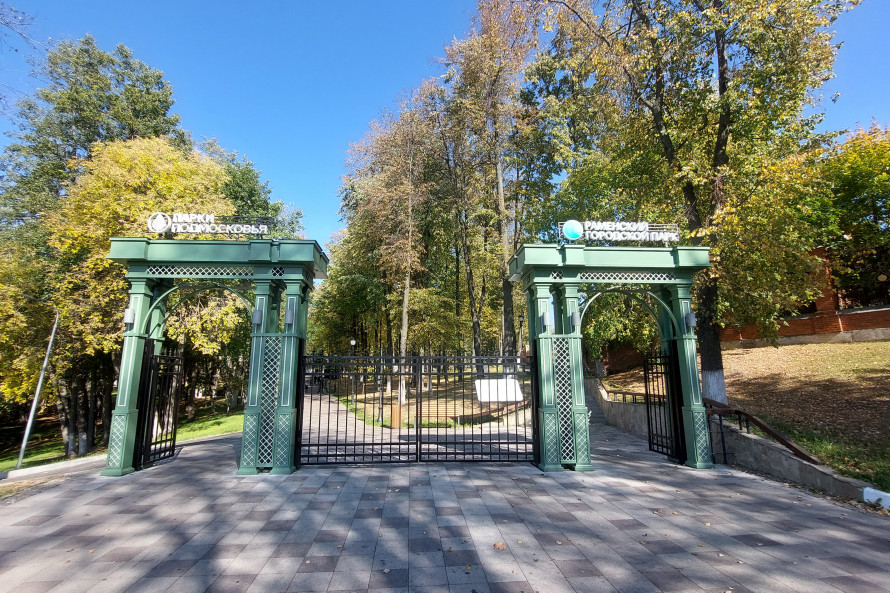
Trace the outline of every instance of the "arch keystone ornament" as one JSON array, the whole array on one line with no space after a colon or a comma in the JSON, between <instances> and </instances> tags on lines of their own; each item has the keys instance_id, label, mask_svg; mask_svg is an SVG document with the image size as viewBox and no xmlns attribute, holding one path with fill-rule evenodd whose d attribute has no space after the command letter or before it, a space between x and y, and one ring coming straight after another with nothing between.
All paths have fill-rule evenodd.
<instances>
[{"instance_id":1,"label":"arch keystone ornament","mask_svg":"<svg viewBox=\"0 0 890 593\"><path fill-rule=\"evenodd\" d=\"M691 308L691 292L694 274L709 267L709 248L684 246L664 247L598 247L579 245L528 244L522 246L509 261L511 281L520 281L526 297L529 338L537 355L538 397L538 466L545 471L572 469L580 471L593 469L589 448L589 428L583 381L581 319L590 300L580 309L581 285L594 285L593 293L617 292L634 296L651 295L656 304L653 314L659 327L662 354L673 358L677 375L676 387L666 395L682 405L675 428L683 453L676 461L697 468L712 468L709 437L699 381L694 315ZM562 226L566 239L579 232L576 223L596 241L601 233L627 233L639 240L633 233L649 233L650 240L673 240L673 230L639 223L581 223L570 221Z\"/></svg>"},{"instance_id":2,"label":"arch keystone ornament","mask_svg":"<svg viewBox=\"0 0 890 593\"><path fill-rule=\"evenodd\" d=\"M160 353L165 323L170 313L166 306L167 296L178 291L192 293L219 287L234 293L250 312L252 326L250 361L239 474L255 474L262 471L278 474L289 473L295 470L294 448L302 398L298 396L298 361L306 337L308 294L315 278L326 278L328 259L314 240L153 240L145 238L112 238L108 258L125 266L130 286L116 404L112 416L107 461L103 475L120 476L133 472L138 464L137 434L146 424L146 410L139 407L139 393L149 381L143 381L143 372L152 367L143 361ZM240 287L246 280L253 283L253 301L225 283L234 282ZM169 216L159 213L149 220L149 226L170 224Z\"/></svg>"}]
</instances>

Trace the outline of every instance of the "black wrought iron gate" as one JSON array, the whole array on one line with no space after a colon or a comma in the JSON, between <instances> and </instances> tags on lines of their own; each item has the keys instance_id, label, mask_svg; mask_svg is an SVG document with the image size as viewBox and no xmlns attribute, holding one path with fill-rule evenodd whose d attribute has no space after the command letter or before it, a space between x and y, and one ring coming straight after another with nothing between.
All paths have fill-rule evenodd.
<instances>
[{"instance_id":1,"label":"black wrought iron gate","mask_svg":"<svg viewBox=\"0 0 890 593\"><path fill-rule=\"evenodd\" d=\"M137 429L133 464L136 469L143 468L174 455L175 451L179 399L183 383L183 372L182 357L166 355L155 355L153 341L147 340L143 360L143 365L138 398L139 418Z\"/></svg>"},{"instance_id":2,"label":"black wrought iron gate","mask_svg":"<svg viewBox=\"0 0 890 593\"><path fill-rule=\"evenodd\" d=\"M682 396L675 354L673 350L668 354L648 356L644 362L645 399L647 415L649 449L665 455L679 463L684 463L686 459L685 438L682 419Z\"/></svg>"},{"instance_id":3,"label":"black wrought iron gate","mask_svg":"<svg viewBox=\"0 0 890 593\"><path fill-rule=\"evenodd\" d=\"M532 362L528 357L470 357L448 356L409 357L377 356L303 356L301 427L299 434L299 463L304 464L429 461L531 461L534 457L535 441L533 433L534 405Z\"/></svg>"}]
</instances>

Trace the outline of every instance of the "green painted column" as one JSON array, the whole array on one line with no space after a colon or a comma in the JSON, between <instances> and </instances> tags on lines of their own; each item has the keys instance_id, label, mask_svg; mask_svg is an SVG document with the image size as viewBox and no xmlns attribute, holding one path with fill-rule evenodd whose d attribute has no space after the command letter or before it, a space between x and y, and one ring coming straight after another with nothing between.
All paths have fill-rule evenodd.
<instances>
[{"instance_id":1,"label":"green painted column","mask_svg":"<svg viewBox=\"0 0 890 593\"><path fill-rule=\"evenodd\" d=\"M264 383L264 372L268 367L270 372L277 372L278 365L266 359L274 358L275 352L267 352L275 349L277 342L268 343L268 329L277 326L277 307L273 309L273 300L279 295L271 280L257 280L255 284L254 311L251 321L252 327L247 399L245 409L242 437L241 459L237 473L243 475L257 474L263 468L271 467L271 463L264 462L272 456L268 452L268 443L263 440L263 436L268 437L269 410L264 410L264 396L271 386ZM256 319L256 315L261 315L261 319Z\"/></svg>"},{"instance_id":2,"label":"green painted column","mask_svg":"<svg viewBox=\"0 0 890 593\"><path fill-rule=\"evenodd\" d=\"M538 401L537 408L539 461L537 466L544 471L560 471L564 469L560 461L560 436L558 410L556 404L556 389L553 370L553 352L552 327L545 325L545 317L552 324L549 286L535 283L528 290L529 318L529 332L531 340L535 343L538 375Z\"/></svg>"},{"instance_id":3,"label":"green painted column","mask_svg":"<svg viewBox=\"0 0 890 593\"><path fill-rule=\"evenodd\" d=\"M563 434L562 439L573 439L574 457L573 461L564 461L576 471L588 471L594 469L591 465L589 435L589 412L586 405L583 370L583 359L581 327L572 324L573 314L580 323L579 294L579 285L571 283L565 283L561 292L562 302L561 310L563 314L561 321L564 338L568 342L570 359L569 370L571 377L571 407L569 411L571 415L571 434Z\"/></svg>"},{"instance_id":4,"label":"green painted column","mask_svg":"<svg viewBox=\"0 0 890 593\"><path fill-rule=\"evenodd\" d=\"M694 328L687 325L686 317L691 311L691 284L676 284L667 289L671 297L671 308L680 329L676 338L677 363L683 395L683 407L682 411L686 442L687 459L686 465L696 468L713 468L710 452L710 440L705 409L702 400L697 358L697 346Z\"/></svg>"},{"instance_id":5,"label":"green painted column","mask_svg":"<svg viewBox=\"0 0 890 593\"><path fill-rule=\"evenodd\" d=\"M298 361L300 332L305 327L306 307L303 283L294 283L286 296L284 304L284 332L280 334L281 344L280 389L275 410L274 449L272 474L290 474L296 469L295 458L295 443L298 397L302 397L302 390L298 389Z\"/></svg>"},{"instance_id":6,"label":"green painted column","mask_svg":"<svg viewBox=\"0 0 890 593\"><path fill-rule=\"evenodd\" d=\"M134 323L125 325L116 403L112 414L106 468L100 473L107 476L121 476L134 471L133 460L138 418L138 392L141 378L143 358L147 336L145 332L146 324L152 303L154 282L149 280L131 280L128 308L134 313Z\"/></svg>"}]
</instances>

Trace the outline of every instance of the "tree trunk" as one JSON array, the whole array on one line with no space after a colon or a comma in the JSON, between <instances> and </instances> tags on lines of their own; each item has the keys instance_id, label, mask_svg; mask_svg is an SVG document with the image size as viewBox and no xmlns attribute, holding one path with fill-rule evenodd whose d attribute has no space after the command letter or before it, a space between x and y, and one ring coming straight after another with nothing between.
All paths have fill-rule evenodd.
<instances>
[{"instance_id":1,"label":"tree trunk","mask_svg":"<svg viewBox=\"0 0 890 593\"><path fill-rule=\"evenodd\" d=\"M62 381L56 380L56 391L57 395L56 402L57 413L60 425L60 430L65 449L65 456L67 457L69 453L71 443L69 441L70 411L68 393Z\"/></svg>"},{"instance_id":2,"label":"tree trunk","mask_svg":"<svg viewBox=\"0 0 890 593\"><path fill-rule=\"evenodd\" d=\"M481 318L476 304L477 298L471 262L471 253L469 241L469 234L468 223L465 211L461 213L460 228L467 286L467 296L471 315L472 327L473 356L480 356L482 351L481 330Z\"/></svg>"},{"instance_id":3,"label":"tree trunk","mask_svg":"<svg viewBox=\"0 0 890 593\"><path fill-rule=\"evenodd\" d=\"M77 427L77 456L79 457L87 454L89 447L87 436L87 429L89 417L88 412L88 400L87 383L83 374L79 373L75 379L76 391L77 418L76 429Z\"/></svg>"},{"instance_id":4,"label":"tree trunk","mask_svg":"<svg viewBox=\"0 0 890 593\"><path fill-rule=\"evenodd\" d=\"M97 358L91 372L91 378L87 386L86 397L88 417L86 425L86 442L87 452L92 451L95 445L95 437L98 414L98 409L100 404L99 397L101 391L99 378L101 369L98 365L102 362Z\"/></svg>"},{"instance_id":5,"label":"tree trunk","mask_svg":"<svg viewBox=\"0 0 890 593\"><path fill-rule=\"evenodd\" d=\"M460 272L461 250L456 242L454 246L455 266L455 276L454 280L455 284L454 291L455 319L457 335L457 340L458 354L463 355L464 353L462 340L461 321L460 285Z\"/></svg>"},{"instance_id":6,"label":"tree trunk","mask_svg":"<svg viewBox=\"0 0 890 593\"><path fill-rule=\"evenodd\" d=\"M516 352L515 328L513 322L514 305L512 283L509 279L509 260L512 254L511 243L509 236L509 222L507 214L502 164L498 154L496 157L497 192L498 196L498 225L501 241L503 260L502 272L503 324L503 354L507 356L513 356Z\"/></svg>"},{"instance_id":7,"label":"tree trunk","mask_svg":"<svg viewBox=\"0 0 890 593\"><path fill-rule=\"evenodd\" d=\"M103 445L107 446L110 439L110 427L114 402L113 397L114 380L118 374L118 369L113 359L109 356L105 362L105 375L103 385L103 398L102 411L103 433Z\"/></svg>"},{"instance_id":8,"label":"tree trunk","mask_svg":"<svg viewBox=\"0 0 890 593\"><path fill-rule=\"evenodd\" d=\"M700 309L699 314L702 320L698 327L698 335L701 358L702 392L703 396L727 404L727 399L719 331L720 327L716 319L717 285L715 280L711 278L701 281L698 288Z\"/></svg>"},{"instance_id":9,"label":"tree trunk","mask_svg":"<svg viewBox=\"0 0 890 593\"><path fill-rule=\"evenodd\" d=\"M405 280L402 303L399 354L402 359L402 364L407 354L408 322L408 306L409 302L411 277L410 268L405 276ZM405 379L405 373L406 369L402 368L399 373L399 401L400 405L405 405L407 401Z\"/></svg>"}]
</instances>

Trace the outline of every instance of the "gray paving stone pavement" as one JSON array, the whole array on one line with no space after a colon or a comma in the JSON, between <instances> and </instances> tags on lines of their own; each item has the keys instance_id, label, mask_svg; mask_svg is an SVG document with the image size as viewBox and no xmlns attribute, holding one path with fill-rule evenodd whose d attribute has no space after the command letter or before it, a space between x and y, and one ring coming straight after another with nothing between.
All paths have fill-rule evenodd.
<instances>
[{"instance_id":1,"label":"gray paving stone pavement","mask_svg":"<svg viewBox=\"0 0 890 593\"><path fill-rule=\"evenodd\" d=\"M326 592L467 593L651 592L890 593L890 518L722 466L712 470L695 470L675 465L647 450L646 442L608 426L593 425L590 435L595 471L544 473L525 463L443 463L305 467L289 476L236 476L240 437L233 436L185 444L175 460L122 478L100 477L96 467L81 469L59 481L15 497L0 506L0 593L13 592Z\"/></svg>"}]
</instances>

